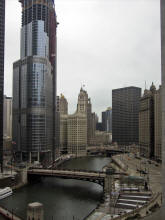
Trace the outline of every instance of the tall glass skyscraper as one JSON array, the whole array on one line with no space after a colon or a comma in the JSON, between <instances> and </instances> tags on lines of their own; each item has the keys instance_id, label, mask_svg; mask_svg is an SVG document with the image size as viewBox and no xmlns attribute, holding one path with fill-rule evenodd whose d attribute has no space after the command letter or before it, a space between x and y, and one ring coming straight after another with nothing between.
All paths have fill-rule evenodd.
<instances>
[{"instance_id":1,"label":"tall glass skyscraper","mask_svg":"<svg viewBox=\"0 0 165 220\"><path fill-rule=\"evenodd\" d=\"M1 171L3 171L3 100L4 82L4 43L5 25L5 0L1 0L0 3L0 159Z\"/></svg>"},{"instance_id":2,"label":"tall glass skyscraper","mask_svg":"<svg viewBox=\"0 0 165 220\"><path fill-rule=\"evenodd\" d=\"M56 95L56 28L57 26L54 0L19 0L22 5L22 17L21 40L21 48L20 52L21 56L20 60L13 64L13 135L14 151L21 154L22 159L29 160L41 160L45 162L55 157L55 129Z\"/></svg>"}]
</instances>

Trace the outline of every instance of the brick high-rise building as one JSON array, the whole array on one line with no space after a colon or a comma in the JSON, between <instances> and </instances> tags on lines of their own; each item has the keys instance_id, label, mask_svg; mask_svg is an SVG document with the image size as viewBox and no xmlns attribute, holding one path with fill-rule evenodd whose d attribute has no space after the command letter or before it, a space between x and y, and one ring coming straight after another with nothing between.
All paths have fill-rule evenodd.
<instances>
[{"instance_id":1,"label":"brick high-rise building","mask_svg":"<svg viewBox=\"0 0 165 220\"><path fill-rule=\"evenodd\" d=\"M0 160L1 170L3 173L3 100L4 82L4 45L5 27L5 0L1 0L0 3Z\"/></svg>"},{"instance_id":2,"label":"brick high-rise building","mask_svg":"<svg viewBox=\"0 0 165 220\"><path fill-rule=\"evenodd\" d=\"M55 134L56 127L55 123L56 117L56 28L57 26L55 9L54 0L20 0L22 7L22 17L21 40L21 56L20 60L14 63L13 68L13 136L13 140L15 143L14 148L15 152L19 152L22 157L26 160L40 160L47 161L55 158L56 135Z\"/></svg>"},{"instance_id":3,"label":"brick high-rise building","mask_svg":"<svg viewBox=\"0 0 165 220\"><path fill-rule=\"evenodd\" d=\"M120 145L138 144L139 140L139 108L141 93L141 88L130 86L132 87L128 87L117 89L112 90L112 116L113 114L112 121L112 138L113 142L117 142Z\"/></svg>"}]
</instances>

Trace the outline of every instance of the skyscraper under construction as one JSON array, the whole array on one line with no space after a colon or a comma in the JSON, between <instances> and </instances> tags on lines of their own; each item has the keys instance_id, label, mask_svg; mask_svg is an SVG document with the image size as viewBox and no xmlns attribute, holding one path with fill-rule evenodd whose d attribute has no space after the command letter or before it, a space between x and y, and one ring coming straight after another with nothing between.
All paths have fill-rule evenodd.
<instances>
[{"instance_id":1,"label":"skyscraper under construction","mask_svg":"<svg viewBox=\"0 0 165 220\"><path fill-rule=\"evenodd\" d=\"M54 0L20 0L22 7L22 19L20 60L13 64L13 148L16 154L20 155L22 159L31 161L36 160L49 161L55 157L55 130L56 96L56 31L57 25Z\"/></svg>"}]
</instances>

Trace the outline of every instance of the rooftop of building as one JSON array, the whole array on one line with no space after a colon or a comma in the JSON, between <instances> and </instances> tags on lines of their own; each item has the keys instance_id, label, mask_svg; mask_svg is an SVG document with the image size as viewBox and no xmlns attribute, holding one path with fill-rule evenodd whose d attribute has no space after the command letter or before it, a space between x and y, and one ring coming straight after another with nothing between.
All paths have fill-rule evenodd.
<instances>
[{"instance_id":1,"label":"rooftop of building","mask_svg":"<svg viewBox=\"0 0 165 220\"><path fill-rule=\"evenodd\" d=\"M130 87L126 87L114 89L113 88L112 93L114 91L121 90L132 89L136 89L141 90L141 88L140 87L132 86L128 86Z\"/></svg>"}]
</instances>

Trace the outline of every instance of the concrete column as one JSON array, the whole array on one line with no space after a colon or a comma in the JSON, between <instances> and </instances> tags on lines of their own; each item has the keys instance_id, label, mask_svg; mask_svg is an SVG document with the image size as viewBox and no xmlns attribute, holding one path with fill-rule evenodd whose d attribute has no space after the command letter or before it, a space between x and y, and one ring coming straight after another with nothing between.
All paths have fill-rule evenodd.
<instances>
[{"instance_id":1,"label":"concrete column","mask_svg":"<svg viewBox=\"0 0 165 220\"><path fill-rule=\"evenodd\" d=\"M40 161L40 152L38 150L38 159L37 159L39 163Z\"/></svg>"},{"instance_id":2,"label":"concrete column","mask_svg":"<svg viewBox=\"0 0 165 220\"><path fill-rule=\"evenodd\" d=\"M163 202L162 207L162 220L165 215L165 0L161 0L161 36L161 71L162 89L162 190L163 194L162 201Z\"/></svg>"},{"instance_id":3,"label":"concrete column","mask_svg":"<svg viewBox=\"0 0 165 220\"><path fill-rule=\"evenodd\" d=\"M33 162L32 161L32 155L31 154L33 153L29 152L29 163Z\"/></svg>"},{"instance_id":4,"label":"concrete column","mask_svg":"<svg viewBox=\"0 0 165 220\"><path fill-rule=\"evenodd\" d=\"M23 169L25 170L22 170L20 174L21 176L21 181L23 184L27 184L28 181L27 176L27 170Z\"/></svg>"},{"instance_id":5,"label":"concrete column","mask_svg":"<svg viewBox=\"0 0 165 220\"><path fill-rule=\"evenodd\" d=\"M43 205L41 203L35 202L34 203L28 204L27 213L27 220L44 220L44 214Z\"/></svg>"},{"instance_id":6,"label":"concrete column","mask_svg":"<svg viewBox=\"0 0 165 220\"><path fill-rule=\"evenodd\" d=\"M23 153L21 151L20 157L21 163L22 161L23 156L22 155Z\"/></svg>"}]
</instances>

